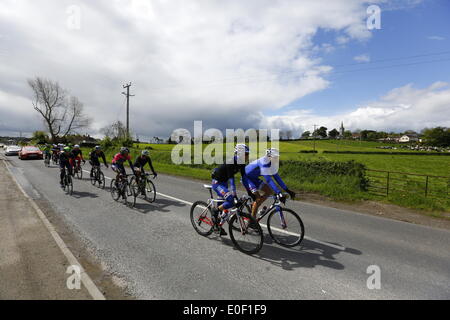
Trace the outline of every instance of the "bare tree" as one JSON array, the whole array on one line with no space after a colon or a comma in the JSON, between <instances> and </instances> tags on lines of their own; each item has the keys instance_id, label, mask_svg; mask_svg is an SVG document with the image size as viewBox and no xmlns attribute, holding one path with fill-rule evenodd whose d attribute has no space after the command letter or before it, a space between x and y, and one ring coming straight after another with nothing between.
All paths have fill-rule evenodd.
<instances>
[{"instance_id":1,"label":"bare tree","mask_svg":"<svg viewBox=\"0 0 450 320\"><path fill-rule=\"evenodd\" d=\"M101 129L100 130L101 133L108 137L112 139L116 138L119 139L124 139L127 137L127 133L126 128L122 122L120 121L116 121L110 125L106 126Z\"/></svg>"},{"instance_id":2,"label":"bare tree","mask_svg":"<svg viewBox=\"0 0 450 320\"><path fill-rule=\"evenodd\" d=\"M67 134L75 133L78 129L87 128L90 124L92 120L83 113L83 104L75 97L68 97L67 91L62 88L58 83L47 79L37 77L33 79L28 79L28 83L33 91L33 98L32 103L35 110L41 115L53 141L61 134L64 138Z\"/></svg>"}]
</instances>

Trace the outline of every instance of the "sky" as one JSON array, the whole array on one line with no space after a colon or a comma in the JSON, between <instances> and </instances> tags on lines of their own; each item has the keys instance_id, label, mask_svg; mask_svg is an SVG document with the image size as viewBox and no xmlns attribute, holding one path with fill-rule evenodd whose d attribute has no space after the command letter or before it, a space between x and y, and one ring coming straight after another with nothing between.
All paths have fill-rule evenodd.
<instances>
[{"instance_id":1,"label":"sky","mask_svg":"<svg viewBox=\"0 0 450 320\"><path fill-rule=\"evenodd\" d=\"M94 120L91 127L80 132L100 136L99 130L117 120L126 121L126 111L123 85L131 81L130 116L130 129L143 140L156 136L167 137L177 128L192 130L194 120L203 120L203 128L234 129L260 128L290 130L297 136L315 125L338 129L342 121L346 130L366 129L401 132L409 129L419 131L425 127L450 126L450 2L446 0L335 0L331 1L273 0L170 0L101 0L95 1L57 0L0 0L0 135L30 135L33 131L45 129L31 102L32 94L26 80L38 76L57 82L84 103L86 113Z\"/></svg>"}]
</instances>

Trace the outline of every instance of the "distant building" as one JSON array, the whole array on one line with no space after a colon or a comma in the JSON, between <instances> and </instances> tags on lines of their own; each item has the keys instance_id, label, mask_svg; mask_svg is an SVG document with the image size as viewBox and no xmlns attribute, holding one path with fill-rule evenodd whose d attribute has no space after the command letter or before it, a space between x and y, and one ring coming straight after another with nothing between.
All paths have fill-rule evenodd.
<instances>
[{"instance_id":1,"label":"distant building","mask_svg":"<svg viewBox=\"0 0 450 320\"><path fill-rule=\"evenodd\" d=\"M340 132L340 137L343 138L344 136L345 129L342 121L341 123L340 131L339 134Z\"/></svg>"},{"instance_id":2,"label":"distant building","mask_svg":"<svg viewBox=\"0 0 450 320\"><path fill-rule=\"evenodd\" d=\"M415 135L403 135L398 141L401 143L415 142L419 142L419 138Z\"/></svg>"}]
</instances>

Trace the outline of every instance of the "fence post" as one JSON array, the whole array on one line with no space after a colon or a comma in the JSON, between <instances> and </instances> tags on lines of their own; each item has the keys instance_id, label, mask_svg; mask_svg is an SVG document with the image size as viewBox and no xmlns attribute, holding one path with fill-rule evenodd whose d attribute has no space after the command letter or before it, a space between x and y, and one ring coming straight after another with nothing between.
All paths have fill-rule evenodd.
<instances>
[{"instance_id":1,"label":"fence post","mask_svg":"<svg viewBox=\"0 0 450 320\"><path fill-rule=\"evenodd\" d=\"M426 180L425 193L425 197L427 197L428 191L428 184L429 176L426 176Z\"/></svg>"},{"instance_id":2,"label":"fence post","mask_svg":"<svg viewBox=\"0 0 450 320\"><path fill-rule=\"evenodd\" d=\"M387 172L387 182L386 195L389 196L389 184L390 176L390 172Z\"/></svg>"}]
</instances>

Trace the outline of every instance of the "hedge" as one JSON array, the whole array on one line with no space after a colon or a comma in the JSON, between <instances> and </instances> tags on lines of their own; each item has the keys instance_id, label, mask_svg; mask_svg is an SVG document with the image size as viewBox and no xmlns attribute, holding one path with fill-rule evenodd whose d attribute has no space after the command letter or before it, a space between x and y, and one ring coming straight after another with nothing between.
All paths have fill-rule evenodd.
<instances>
[{"instance_id":1,"label":"hedge","mask_svg":"<svg viewBox=\"0 0 450 320\"><path fill-rule=\"evenodd\" d=\"M367 154L388 155L405 155L409 156L410 155L441 156L450 156L450 152L446 153L440 152L434 152L436 153L430 152L392 152L372 151L336 151L324 150L323 153L334 154Z\"/></svg>"}]
</instances>

